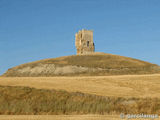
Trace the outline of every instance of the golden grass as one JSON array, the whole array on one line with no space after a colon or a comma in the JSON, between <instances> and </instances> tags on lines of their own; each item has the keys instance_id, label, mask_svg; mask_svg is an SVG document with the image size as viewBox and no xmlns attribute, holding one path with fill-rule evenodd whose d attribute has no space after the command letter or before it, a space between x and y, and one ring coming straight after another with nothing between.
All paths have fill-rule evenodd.
<instances>
[{"instance_id":1,"label":"golden grass","mask_svg":"<svg viewBox=\"0 0 160 120\"><path fill-rule=\"evenodd\" d=\"M154 97L159 97L160 99L160 74L154 74L150 75L131 75L111 76L104 76L76 77L0 77L0 85L9 86L27 86L36 88L49 89L54 89L61 90L59 89L65 90L71 92L77 92L77 91L85 93L94 94L104 96L128 97L141 97L139 98L149 97L153 98Z\"/></svg>"},{"instance_id":2,"label":"golden grass","mask_svg":"<svg viewBox=\"0 0 160 120\"><path fill-rule=\"evenodd\" d=\"M138 114L142 113L147 114L158 114L160 115L159 111L160 109L160 99L158 98L135 98L111 97L95 96L97 95L86 94L78 92L68 92L60 90L58 91L54 90L40 89L31 88L27 87L5 86L0 86L0 115L65 115L86 115L91 114L110 115L123 113L128 114Z\"/></svg>"},{"instance_id":3,"label":"golden grass","mask_svg":"<svg viewBox=\"0 0 160 120\"><path fill-rule=\"evenodd\" d=\"M128 120L126 119L121 119L119 115L1 115L0 118L2 120ZM156 118L155 120L160 120L160 118ZM138 119L140 120L147 120L145 119ZM137 119L133 119L136 120L137 120Z\"/></svg>"},{"instance_id":4,"label":"golden grass","mask_svg":"<svg viewBox=\"0 0 160 120\"><path fill-rule=\"evenodd\" d=\"M119 116L107 115L1 115L0 118L0 120L120 120Z\"/></svg>"}]
</instances>

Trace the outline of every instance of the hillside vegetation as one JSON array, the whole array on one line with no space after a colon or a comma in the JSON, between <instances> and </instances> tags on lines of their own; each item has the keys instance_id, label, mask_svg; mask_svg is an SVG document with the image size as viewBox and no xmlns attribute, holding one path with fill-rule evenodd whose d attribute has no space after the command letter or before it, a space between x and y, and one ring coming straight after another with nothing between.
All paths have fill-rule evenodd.
<instances>
[{"instance_id":1,"label":"hillside vegetation","mask_svg":"<svg viewBox=\"0 0 160 120\"><path fill-rule=\"evenodd\" d=\"M146 74L151 73L149 74L156 73L160 73L160 67L157 65L135 59L116 55L101 53L94 53L96 54L84 55L75 55L62 57L49 59L42 60L24 64L14 67L8 70L3 76L12 76L16 77L31 76L53 76L80 75L113 75L132 74Z\"/></svg>"},{"instance_id":2,"label":"hillside vegetation","mask_svg":"<svg viewBox=\"0 0 160 120\"><path fill-rule=\"evenodd\" d=\"M137 114L141 113L148 114L159 114L160 106L160 99L158 98L131 98L111 97L107 97L99 96L77 92L71 92L51 90L39 89L32 88L26 87L18 87L0 86L0 114L7 114L11 115L12 114L17 115L15 114L22 115L27 115L48 114L114 114L112 113L117 114L123 113L128 114Z\"/></svg>"},{"instance_id":3,"label":"hillside vegetation","mask_svg":"<svg viewBox=\"0 0 160 120\"><path fill-rule=\"evenodd\" d=\"M120 115L1 115L0 118L2 120L122 120L122 118L120 118ZM160 119L155 119L158 120Z\"/></svg>"},{"instance_id":4,"label":"hillside vegetation","mask_svg":"<svg viewBox=\"0 0 160 120\"><path fill-rule=\"evenodd\" d=\"M154 75L156 74L151 74L153 75L130 75L110 76L97 76L73 77L0 77L0 85L5 86L20 86L33 87L39 89L47 89L52 90L50 89L61 90L65 90L69 92L75 92L79 91L79 92L97 95L104 96L125 97L130 97L147 98L145 97L153 98L157 97L160 98L160 74Z\"/></svg>"}]
</instances>

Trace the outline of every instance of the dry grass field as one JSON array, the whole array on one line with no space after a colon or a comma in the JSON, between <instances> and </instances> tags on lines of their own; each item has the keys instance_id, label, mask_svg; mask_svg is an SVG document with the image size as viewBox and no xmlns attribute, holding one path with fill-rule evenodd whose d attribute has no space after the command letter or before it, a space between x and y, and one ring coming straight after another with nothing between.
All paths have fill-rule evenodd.
<instances>
[{"instance_id":1,"label":"dry grass field","mask_svg":"<svg viewBox=\"0 0 160 120\"><path fill-rule=\"evenodd\" d=\"M127 118L123 119L121 119L119 115L17 115L19 116L15 115L2 115L1 117L0 115L0 120L127 120ZM155 118L154 120L160 120L159 118ZM141 120L147 120L145 119L138 119Z\"/></svg>"},{"instance_id":2,"label":"dry grass field","mask_svg":"<svg viewBox=\"0 0 160 120\"><path fill-rule=\"evenodd\" d=\"M2 115L1 117L0 115L0 120L121 120L119 116L105 115L26 115L28 116L24 115L20 115L16 116L12 115L8 116L10 115Z\"/></svg>"},{"instance_id":3,"label":"dry grass field","mask_svg":"<svg viewBox=\"0 0 160 120\"><path fill-rule=\"evenodd\" d=\"M0 77L0 85L7 86L27 86L37 88L48 89L65 90L71 92L79 92L93 94L104 96L128 97L152 97L150 98L156 97L160 97L160 74L154 74L150 75L131 75L111 76L100 76L94 77L96 76L84 77Z\"/></svg>"},{"instance_id":4,"label":"dry grass field","mask_svg":"<svg viewBox=\"0 0 160 120\"><path fill-rule=\"evenodd\" d=\"M1 114L0 120L58 120L121 120L119 111L123 112L141 114L139 113L153 114L151 113L160 114L159 107L159 99L153 99L159 97L160 99L160 74L150 74L146 75L130 75L110 76L106 76L74 77L0 77L1 95L1 104L2 102L1 111L2 114L4 108L6 115ZM87 115L83 115L78 114L78 112L73 115L51 115L48 111L53 109L45 107L45 101L48 100L47 104L54 105L52 98L50 94L57 96L59 96L57 100L65 100L65 97L67 97L68 101L67 105L70 105L70 97L74 98L76 105L80 104L81 99L88 100L86 106L93 102L93 105L96 105L96 101L98 103L101 98L95 97L96 100L91 98L95 96L86 95L80 94L85 93L93 94L101 96L105 96L122 97L121 99L117 98L109 98L112 105L110 107L112 110L108 112L110 115L88 115L93 113L89 111ZM28 114L20 110L28 106L29 101L31 101L29 112L32 111L32 107L37 105L35 104L41 105L42 108L47 108L46 114L42 112L42 114L38 112L34 115L30 114L24 116L23 113ZM105 113L103 110L104 105L106 107L110 104L104 101L103 107L96 106L100 108L97 112L98 114L101 110ZM37 89L13 87L8 88L4 86L23 86L37 88ZM54 91L54 90L64 90L70 92L82 92L79 94L70 93ZM84 111L84 108L77 107L76 110ZM13 105L15 109L9 105L6 109L8 103ZM133 101L135 101L134 105L128 103ZM126 104L121 106L120 101ZM36 106L37 110L41 110L42 109ZM53 90L53 91L45 91L46 89ZM124 99L130 97L130 100ZM23 95L26 91L27 95ZM117 104L113 104L116 100ZM34 98L30 99L30 97L31 96ZM68 113L72 113L70 110ZM116 115L112 115L113 110L113 114L117 114ZM24 97L27 101L25 102ZM7 103L5 99L9 102ZM29 93L29 91L33 91ZM44 95L45 97L41 97ZM57 107L59 106L57 103ZM51 93L54 92L54 94ZM23 107L20 106L23 105ZM61 111L58 112L61 113ZM39 89L44 89L44 90Z\"/></svg>"}]
</instances>

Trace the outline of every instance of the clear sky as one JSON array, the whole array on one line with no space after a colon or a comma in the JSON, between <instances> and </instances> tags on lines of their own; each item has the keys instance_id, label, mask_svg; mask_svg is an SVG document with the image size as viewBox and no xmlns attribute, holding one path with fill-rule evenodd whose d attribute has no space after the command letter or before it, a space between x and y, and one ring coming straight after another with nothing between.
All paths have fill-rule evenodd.
<instances>
[{"instance_id":1,"label":"clear sky","mask_svg":"<svg viewBox=\"0 0 160 120\"><path fill-rule=\"evenodd\" d=\"M96 51L114 54L131 57L151 62L151 63L160 64L160 0L0 0L0 69L0 74L4 73L7 69L17 65L38 60L47 58L51 58L76 54L75 43L75 39L74 37L75 33L82 29L90 29L94 31L94 39Z\"/></svg>"}]
</instances>

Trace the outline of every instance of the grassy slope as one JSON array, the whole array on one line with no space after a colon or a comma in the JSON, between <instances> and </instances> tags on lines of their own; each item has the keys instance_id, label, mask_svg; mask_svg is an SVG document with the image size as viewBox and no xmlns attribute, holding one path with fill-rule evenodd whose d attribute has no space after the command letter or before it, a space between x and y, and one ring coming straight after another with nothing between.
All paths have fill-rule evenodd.
<instances>
[{"instance_id":1,"label":"grassy slope","mask_svg":"<svg viewBox=\"0 0 160 120\"><path fill-rule=\"evenodd\" d=\"M160 92L159 94L160 86L160 75L132 75L116 76L78 77L24 77L0 77L0 85L4 85L0 87L0 114L29 114L27 115L36 114L71 114L115 114L119 115L120 113L133 114L137 114L141 113L148 114L160 114ZM13 86L6 87L11 84ZM31 87L36 87L32 89ZM27 86L29 87L22 87Z\"/></svg>"},{"instance_id":2,"label":"grassy slope","mask_svg":"<svg viewBox=\"0 0 160 120\"><path fill-rule=\"evenodd\" d=\"M127 114L128 113L137 114L141 113L148 114L159 114L160 106L160 99L158 98L131 98L109 97L105 97L87 94L85 94L78 92L74 93L63 91L47 90L41 89L37 89L26 87L14 87L0 86L0 114L19 114L23 115L28 114L26 115L41 114L113 114L111 113L118 114L123 113Z\"/></svg>"},{"instance_id":3,"label":"grassy slope","mask_svg":"<svg viewBox=\"0 0 160 120\"><path fill-rule=\"evenodd\" d=\"M40 89L54 89L58 90L62 89L71 92L76 92L78 91L84 93L99 95L104 96L126 97L142 97L140 98L151 97L149 98L159 97L160 99L160 74L156 74L158 75L132 75L112 76L104 76L76 77L0 77L0 85L7 86L11 86L9 85L16 86L25 86L32 87Z\"/></svg>"},{"instance_id":4,"label":"grassy slope","mask_svg":"<svg viewBox=\"0 0 160 120\"><path fill-rule=\"evenodd\" d=\"M83 75L100 75L125 74L141 74L152 73L156 73L160 71L159 66L150 63L135 59L121 56L109 54L99 53L101 54L83 55L78 55L68 56L56 58L42 60L24 64L19 66L17 66L8 70L7 73L4 74L4 76L18 76L16 72L16 70L21 69L28 66L32 68L33 68L39 64L54 64L60 66L72 65L73 66L79 66L91 68L101 68L105 70L99 72L93 73L83 73ZM55 76L53 75L48 75L51 76ZM43 72L42 75L43 77ZM22 74L21 76L23 76Z\"/></svg>"}]
</instances>

